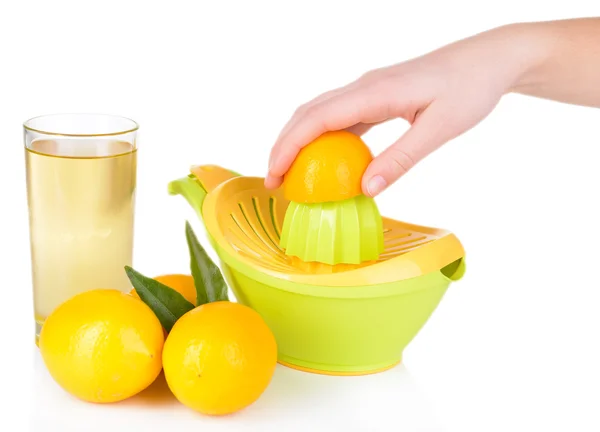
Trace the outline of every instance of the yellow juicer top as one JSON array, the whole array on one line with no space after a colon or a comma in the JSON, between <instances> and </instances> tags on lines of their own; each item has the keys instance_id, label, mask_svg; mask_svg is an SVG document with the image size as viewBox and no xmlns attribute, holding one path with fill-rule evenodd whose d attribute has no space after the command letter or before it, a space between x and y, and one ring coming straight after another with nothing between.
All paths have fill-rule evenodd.
<instances>
[{"instance_id":1,"label":"yellow juicer top","mask_svg":"<svg viewBox=\"0 0 600 432\"><path fill-rule=\"evenodd\" d=\"M296 258L287 256L279 244L283 219L289 202L284 198L282 190L269 191L263 186L264 178L239 176L217 165L193 166L191 171L207 194L202 204L202 215L207 230L215 246L249 266L275 277L303 284L347 287L388 283L424 275L439 270L464 258L464 249L456 236L448 231L406 223L383 217L384 250L377 261L367 262L358 266L344 265L329 265L317 263L304 263Z\"/></svg>"}]
</instances>

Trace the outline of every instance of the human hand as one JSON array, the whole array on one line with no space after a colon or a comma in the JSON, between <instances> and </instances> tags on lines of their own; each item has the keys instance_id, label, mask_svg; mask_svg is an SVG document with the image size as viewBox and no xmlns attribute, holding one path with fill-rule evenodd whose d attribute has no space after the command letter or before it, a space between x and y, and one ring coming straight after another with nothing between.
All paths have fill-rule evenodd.
<instances>
[{"instance_id":1,"label":"human hand","mask_svg":"<svg viewBox=\"0 0 600 432\"><path fill-rule=\"evenodd\" d=\"M265 186L272 189L281 186L283 177L302 148L326 131L346 129L360 135L376 125L391 119L402 118L411 124L410 129L393 144L373 160L363 176L362 189L366 195L375 196L403 175L422 159L441 146L474 126L491 112L502 96L526 76L526 72L535 66L542 50L520 25L512 25L489 31L449 45L423 56L392 66L372 71L346 86L325 93L300 107L282 130L272 150Z\"/></svg>"}]
</instances>

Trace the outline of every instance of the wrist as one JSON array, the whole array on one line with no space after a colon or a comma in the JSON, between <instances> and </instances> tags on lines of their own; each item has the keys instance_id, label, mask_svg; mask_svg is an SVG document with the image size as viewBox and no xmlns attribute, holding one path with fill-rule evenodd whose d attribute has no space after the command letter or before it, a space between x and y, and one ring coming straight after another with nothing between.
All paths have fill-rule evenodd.
<instances>
[{"instance_id":1,"label":"wrist","mask_svg":"<svg viewBox=\"0 0 600 432\"><path fill-rule=\"evenodd\" d=\"M512 24L499 28L500 37L507 37L508 57L513 64L513 72L506 89L506 93L528 93L539 86L543 80L545 66L551 58L556 45L556 35L548 29L547 23L522 23Z\"/></svg>"}]
</instances>

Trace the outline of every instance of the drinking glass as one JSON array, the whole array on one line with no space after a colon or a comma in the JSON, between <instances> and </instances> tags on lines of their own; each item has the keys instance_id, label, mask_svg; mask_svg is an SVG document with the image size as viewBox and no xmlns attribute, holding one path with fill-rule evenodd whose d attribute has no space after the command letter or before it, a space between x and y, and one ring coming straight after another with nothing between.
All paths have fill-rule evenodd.
<instances>
[{"instance_id":1,"label":"drinking glass","mask_svg":"<svg viewBox=\"0 0 600 432\"><path fill-rule=\"evenodd\" d=\"M134 210L136 183L138 124L132 120L117 116L89 114L57 114L33 118L24 123L25 152L35 317L37 338L45 319L56 307L76 294L93 289L116 289L127 292L131 287L123 267L132 264Z\"/></svg>"}]
</instances>

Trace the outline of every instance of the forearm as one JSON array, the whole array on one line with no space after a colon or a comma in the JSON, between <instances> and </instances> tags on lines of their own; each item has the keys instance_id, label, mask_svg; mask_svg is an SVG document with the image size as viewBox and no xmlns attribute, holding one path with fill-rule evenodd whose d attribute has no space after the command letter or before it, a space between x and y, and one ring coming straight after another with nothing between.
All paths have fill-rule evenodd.
<instances>
[{"instance_id":1,"label":"forearm","mask_svg":"<svg viewBox=\"0 0 600 432\"><path fill-rule=\"evenodd\" d=\"M353 132L363 133L374 125L395 118L402 118L411 123L411 128L392 145L373 160L363 177L363 192L369 196L375 196L409 170L418 162L444 144L475 126L491 112L505 93L515 92L575 104L600 107L600 18L547 22L513 24L493 29L455 42L416 58L370 72L348 85L321 95L301 107L284 128L273 148L265 185L273 190L282 184L283 177L302 148L327 131L347 129Z\"/></svg>"},{"instance_id":2,"label":"forearm","mask_svg":"<svg viewBox=\"0 0 600 432\"><path fill-rule=\"evenodd\" d=\"M600 17L559 21L510 25L504 31L520 35L531 51L532 61L524 66L523 71L508 91L562 102L588 106L600 107Z\"/></svg>"}]
</instances>

